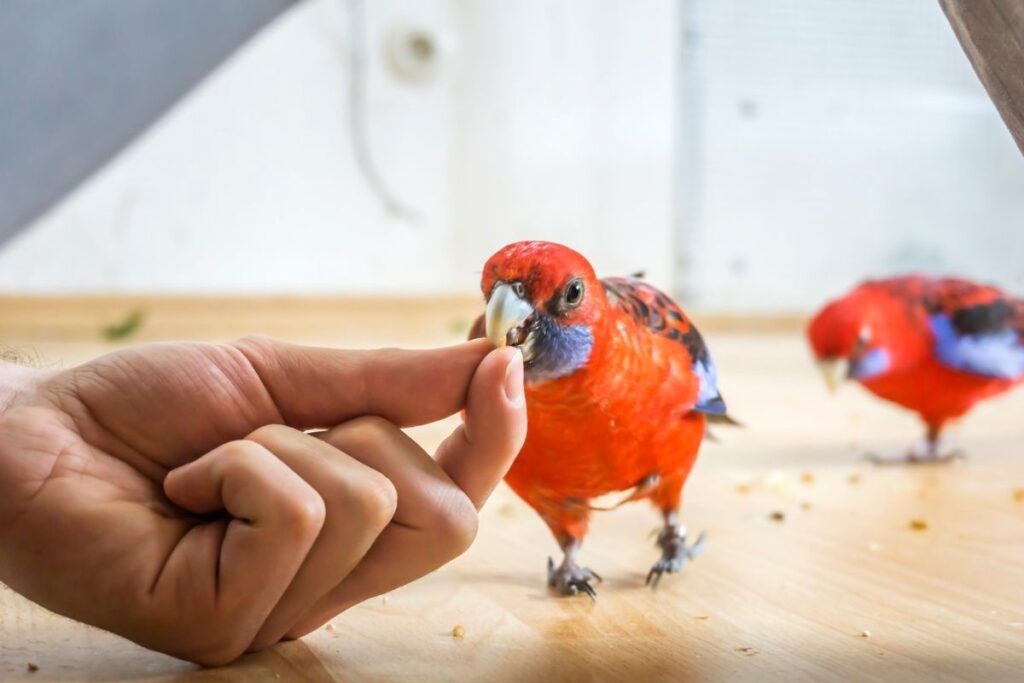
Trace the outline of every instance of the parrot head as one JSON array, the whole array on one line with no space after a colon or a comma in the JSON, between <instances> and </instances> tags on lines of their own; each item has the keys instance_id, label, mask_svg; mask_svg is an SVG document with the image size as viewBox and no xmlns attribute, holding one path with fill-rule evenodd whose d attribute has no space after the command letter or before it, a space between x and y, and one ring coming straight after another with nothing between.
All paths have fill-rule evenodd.
<instances>
[{"instance_id":1,"label":"parrot head","mask_svg":"<svg viewBox=\"0 0 1024 683\"><path fill-rule=\"evenodd\" d=\"M904 303L867 283L843 297L829 303L814 316L807 330L808 340L828 388L834 391L843 380L868 381L911 366L920 360L921 354L926 352L926 340L922 339L920 331L913 323Z\"/></svg>"},{"instance_id":2,"label":"parrot head","mask_svg":"<svg viewBox=\"0 0 1024 683\"><path fill-rule=\"evenodd\" d=\"M481 287L486 300L485 329L487 338L497 346L511 345L519 347L523 354L527 381L534 383L570 375L588 362L594 344L595 326L602 319L607 302L603 289L588 261L580 254L562 245L540 241L527 241L510 244L493 255L484 265Z\"/></svg>"}]
</instances>

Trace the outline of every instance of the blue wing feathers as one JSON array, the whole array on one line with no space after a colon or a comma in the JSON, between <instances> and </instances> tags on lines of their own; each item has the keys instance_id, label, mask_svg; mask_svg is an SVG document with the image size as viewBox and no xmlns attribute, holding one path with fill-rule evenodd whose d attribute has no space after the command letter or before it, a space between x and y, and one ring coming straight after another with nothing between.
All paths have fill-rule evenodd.
<instances>
[{"instance_id":1,"label":"blue wing feathers","mask_svg":"<svg viewBox=\"0 0 1024 683\"><path fill-rule=\"evenodd\" d=\"M945 313L935 313L930 318L930 324L935 340L935 352L940 362L955 369L983 376L1006 379L1016 379L1024 377L1024 344L1018 331L1009 326L966 333L962 326L957 326L954 318Z\"/></svg>"}]
</instances>

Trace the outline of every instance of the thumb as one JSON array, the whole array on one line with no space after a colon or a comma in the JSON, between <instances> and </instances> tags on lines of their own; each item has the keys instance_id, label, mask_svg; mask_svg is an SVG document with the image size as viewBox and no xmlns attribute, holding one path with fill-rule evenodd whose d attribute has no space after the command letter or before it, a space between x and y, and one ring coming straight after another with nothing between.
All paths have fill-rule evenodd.
<instances>
[{"instance_id":1,"label":"thumb","mask_svg":"<svg viewBox=\"0 0 1024 683\"><path fill-rule=\"evenodd\" d=\"M523 357L517 349L506 347L492 352L481 362L472 379L466 404L465 422L442 443L437 452L436 459L456 485L462 489L478 509L482 506L509 468L523 445L527 429L527 418L523 380Z\"/></svg>"}]
</instances>

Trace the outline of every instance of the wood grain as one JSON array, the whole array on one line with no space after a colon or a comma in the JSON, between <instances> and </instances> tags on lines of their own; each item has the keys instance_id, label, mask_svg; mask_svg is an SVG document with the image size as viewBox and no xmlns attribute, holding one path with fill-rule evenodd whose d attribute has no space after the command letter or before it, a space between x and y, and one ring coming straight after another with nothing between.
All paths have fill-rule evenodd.
<instances>
[{"instance_id":1,"label":"wood grain","mask_svg":"<svg viewBox=\"0 0 1024 683\"><path fill-rule=\"evenodd\" d=\"M709 551L680 575L666 577L657 593L643 586L644 575L657 554L650 537L659 517L642 503L597 516L582 559L605 577L597 601L553 598L544 584L544 563L556 549L541 521L503 486L484 511L478 541L463 557L420 582L358 606L308 638L244 658L230 667L208 672L140 648L118 638L55 616L0 587L0 679L34 681L119 680L283 680L350 681L362 680L897 681L1024 681L1024 503L1014 500L1014 489L1024 487L1024 390L984 404L964 422L957 436L973 457L959 467L873 467L858 458L866 449L895 454L920 435L915 419L848 386L835 397L825 394L798 334L719 331L706 335L720 366L722 387L734 413L748 425L744 430L719 430L720 444L707 444L687 489L683 515L692 530L708 531ZM268 329L293 340L349 345L438 344L460 339L451 321L470 317L472 306L438 300L421 306L379 303L365 313L333 301L289 303L277 322L278 303L244 302L221 315L184 305L142 337L224 339ZM33 350L44 364L72 364L116 347L100 341L94 330L129 306L110 300L98 306L35 307L31 325L14 326L0 304L0 342ZM415 438L432 447L453 427L452 420L412 431ZM60 315L71 315L82 334L72 334ZM911 519L926 520L928 530L911 530ZM451 636L456 624L466 629L462 639ZM46 337L45 330L65 330L62 336Z\"/></svg>"},{"instance_id":2,"label":"wood grain","mask_svg":"<svg viewBox=\"0 0 1024 683\"><path fill-rule=\"evenodd\" d=\"M1017 0L940 0L941 5L957 37L980 79L1022 152L1024 152L1024 4Z\"/></svg>"}]
</instances>

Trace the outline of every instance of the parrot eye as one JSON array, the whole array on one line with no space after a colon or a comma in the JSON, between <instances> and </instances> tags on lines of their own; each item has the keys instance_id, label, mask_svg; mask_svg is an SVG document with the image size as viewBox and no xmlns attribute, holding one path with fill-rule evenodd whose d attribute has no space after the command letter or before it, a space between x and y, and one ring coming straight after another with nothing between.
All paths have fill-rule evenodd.
<instances>
[{"instance_id":1,"label":"parrot eye","mask_svg":"<svg viewBox=\"0 0 1024 683\"><path fill-rule=\"evenodd\" d=\"M510 284L515 295L520 298L525 298L525 288L522 282L515 281Z\"/></svg>"},{"instance_id":2,"label":"parrot eye","mask_svg":"<svg viewBox=\"0 0 1024 683\"><path fill-rule=\"evenodd\" d=\"M582 301L584 290L583 280L575 279L566 286L564 297L565 302L568 307L575 307Z\"/></svg>"},{"instance_id":3,"label":"parrot eye","mask_svg":"<svg viewBox=\"0 0 1024 683\"><path fill-rule=\"evenodd\" d=\"M871 341L871 330L867 326L863 326L860 331L852 349L851 354L852 357L858 357L864 353Z\"/></svg>"}]
</instances>

